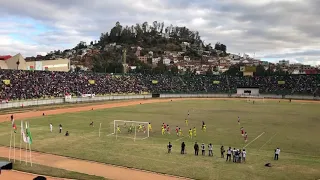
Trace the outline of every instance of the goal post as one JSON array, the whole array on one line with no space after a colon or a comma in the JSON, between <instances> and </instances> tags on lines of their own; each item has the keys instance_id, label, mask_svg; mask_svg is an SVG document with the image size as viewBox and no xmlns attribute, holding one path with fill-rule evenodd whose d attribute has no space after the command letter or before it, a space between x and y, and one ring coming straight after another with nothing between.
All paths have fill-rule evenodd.
<instances>
[{"instance_id":1,"label":"goal post","mask_svg":"<svg viewBox=\"0 0 320 180\"><path fill-rule=\"evenodd\" d=\"M247 100L247 102L258 101L262 101L264 104L265 100L264 102L264 97L262 96L246 96Z\"/></svg>"},{"instance_id":2,"label":"goal post","mask_svg":"<svg viewBox=\"0 0 320 180\"><path fill-rule=\"evenodd\" d=\"M114 120L112 125L112 129L114 129L110 132L114 132L111 134L116 136L116 138L121 137L126 138L130 138L134 140L142 140L147 138L150 136L149 127L148 129L149 122L145 122L128 120Z\"/></svg>"}]
</instances>

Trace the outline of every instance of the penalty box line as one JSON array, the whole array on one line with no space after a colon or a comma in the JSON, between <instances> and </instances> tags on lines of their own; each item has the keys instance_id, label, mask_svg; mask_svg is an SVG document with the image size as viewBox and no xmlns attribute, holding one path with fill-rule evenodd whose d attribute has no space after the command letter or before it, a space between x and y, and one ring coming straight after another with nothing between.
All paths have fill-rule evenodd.
<instances>
[{"instance_id":1,"label":"penalty box line","mask_svg":"<svg viewBox=\"0 0 320 180\"><path fill-rule=\"evenodd\" d=\"M265 132L262 133L258 136L245 146L243 148L247 147L248 146L253 142L262 136Z\"/></svg>"},{"instance_id":2,"label":"penalty box line","mask_svg":"<svg viewBox=\"0 0 320 180\"><path fill-rule=\"evenodd\" d=\"M258 151L259 151L268 143L279 133L277 131L274 135L261 146Z\"/></svg>"},{"instance_id":3,"label":"penalty box line","mask_svg":"<svg viewBox=\"0 0 320 180\"><path fill-rule=\"evenodd\" d=\"M106 136L109 136L114 135L114 133L111 133Z\"/></svg>"},{"instance_id":4,"label":"penalty box line","mask_svg":"<svg viewBox=\"0 0 320 180\"><path fill-rule=\"evenodd\" d=\"M178 141L186 137L182 137L177 139L174 141Z\"/></svg>"}]
</instances>

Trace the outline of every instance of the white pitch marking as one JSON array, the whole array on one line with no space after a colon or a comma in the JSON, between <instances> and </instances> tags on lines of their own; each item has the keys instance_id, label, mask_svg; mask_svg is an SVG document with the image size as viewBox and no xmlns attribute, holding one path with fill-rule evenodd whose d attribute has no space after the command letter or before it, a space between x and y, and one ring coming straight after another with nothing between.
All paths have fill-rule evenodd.
<instances>
[{"instance_id":1,"label":"white pitch marking","mask_svg":"<svg viewBox=\"0 0 320 180\"><path fill-rule=\"evenodd\" d=\"M178 141L184 138L185 137L181 137L181 138L175 140Z\"/></svg>"},{"instance_id":2,"label":"white pitch marking","mask_svg":"<svg viewBox=\"0 0 320 180\"><path fill-rule=\"evenodd\" d=\"M262 133L258 136L245 146L243 148L247 147L249 145L263 135L265 132Z\"/></svg>"},{"instance_id":3,"label":"white pitch marking","mask_svg":"<svg viewBox=\"0 0 320 180\"><path fill-rule=\"evenodd\" d=\"M276 133L267 141L265 141L267 142L263 144L259 149L260 150L261 149L269 142L278 134L278 132Z\"/></svg>"},{"instance_id":4,"label":"white pitch marking","mask_svg":"<svg viewBox=\"0 0 320 180\"><path fill-rule=\"evenodd\" d=\"M113 133L109 134L106 136L110 136L115 134Z\"/></svg>"}]
</instances>

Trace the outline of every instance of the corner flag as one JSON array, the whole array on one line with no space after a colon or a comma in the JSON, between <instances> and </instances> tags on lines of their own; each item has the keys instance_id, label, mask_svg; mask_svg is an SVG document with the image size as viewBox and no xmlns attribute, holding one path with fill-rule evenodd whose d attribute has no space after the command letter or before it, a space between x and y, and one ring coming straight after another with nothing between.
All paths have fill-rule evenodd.
<instances>
[{"instance_id":1,"label":"corner flag","mask_svg":"<svg viewBox=\"0 0 320 180\"><path fill-rule=\"evenodd\" d=\"M29 123L26 122L26 127L27 141L29 144L32 144L32 138L30 130Z\"/></svg>"}]
</instances>

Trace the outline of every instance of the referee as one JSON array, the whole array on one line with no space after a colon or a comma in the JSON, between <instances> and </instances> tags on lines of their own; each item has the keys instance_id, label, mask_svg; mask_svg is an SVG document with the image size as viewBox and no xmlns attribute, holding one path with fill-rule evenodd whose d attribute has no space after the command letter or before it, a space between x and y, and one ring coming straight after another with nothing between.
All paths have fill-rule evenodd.
<instances>
[{"instance_id":1,"label":"referee","mask_svg":"<svg viewBox=\"0 0 320 180\"><path fill-rule=\"evenodd\" d=\"M168 153L171 153L172 147L172 145L170 141L168 145L167 144Z\"/></svg>"}]
</instances>

